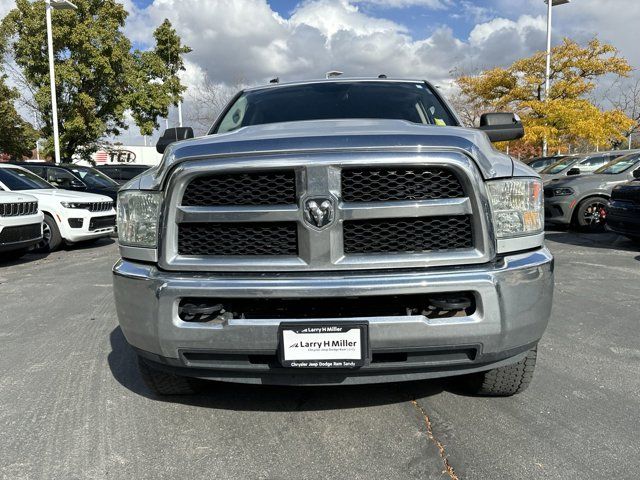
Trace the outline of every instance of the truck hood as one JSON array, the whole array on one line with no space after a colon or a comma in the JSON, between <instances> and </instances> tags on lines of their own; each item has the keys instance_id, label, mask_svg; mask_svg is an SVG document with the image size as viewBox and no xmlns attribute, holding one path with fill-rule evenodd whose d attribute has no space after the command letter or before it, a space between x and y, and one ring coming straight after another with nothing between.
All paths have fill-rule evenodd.
<instances>
[{"instance_id":1,"label":"truck hood","mask_svg":"<svg viewBox=\"0 0 640 480\"><path fill-rule=\"evenodd\" d=\"M102 195L59 189L35 189L33 190L24 191L24 193L43 200L60 201L93 202L105 202L112 201L112 199L106 196Z\"/></svg>"},{"instance_id":2,"label":"truck hood","mask_svg":"<svg viewBox=\"0 0 640 480\"><path fill-rule=\"evenodd\" d=\"M337 151L362 150L391 150L417 152L452 150L462 151L473 159L485 179L513 176L514 163L510 157L495 150L486 135L479 130L460 127L446 127L416 124L401 120L350 119L346 120L319 120L278 123L244 127L232 132L177 142L168 147L160 164L125 187L127 188L157 189L170 169L183 161L208 158L241 156L282 152L309 152L327 150ZM532 169L531 176L538 176Z\"/></svg>"}]
</instances>

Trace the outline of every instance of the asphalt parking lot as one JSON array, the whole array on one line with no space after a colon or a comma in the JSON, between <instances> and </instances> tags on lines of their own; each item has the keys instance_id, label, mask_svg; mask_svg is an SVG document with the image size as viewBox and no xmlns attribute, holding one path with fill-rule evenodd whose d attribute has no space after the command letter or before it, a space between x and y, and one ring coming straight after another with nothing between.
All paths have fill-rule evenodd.
<instances>
[{"instance_id":1,"label":"asphalt parking lot","mask_svg":"<svg viewBox=\"0 0 640 480\"><path fill-rule=\"evenodd\" d=\"M21 260L0 265L0 477L6 479L162 479L166 478L265 479L368 479L637 478L640 459L640 248L613 233L591 235L566 232L549 232L548 244L556 256L556 290L552 320L540 346L536 375L529 391L511 398L483 398L464 396L456 391L455 382L439 381L357 387L309 388L261 387L212 383L205 394L168 400L156 399L141 383L133 357L118 327L112 296L110 268L118 256L114 240L104 240L93 247L68 249L46 256L28 255Z\"/></svg>"}]
</instances>

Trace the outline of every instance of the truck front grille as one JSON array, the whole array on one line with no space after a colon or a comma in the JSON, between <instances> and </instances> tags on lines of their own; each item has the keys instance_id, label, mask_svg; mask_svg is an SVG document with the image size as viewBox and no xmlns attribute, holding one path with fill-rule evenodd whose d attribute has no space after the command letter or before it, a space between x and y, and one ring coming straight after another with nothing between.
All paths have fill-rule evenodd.
<instances>
[{"instance_id":1,"label":"truck front grille","mask_svg":"<svg viewBox=\"0 0 640 480\"><path fill-rule=\"evenodd\" d=\"M188 186L183 196L182 205L189 206L219 206L242 205L290 205L296 203L296 185L295 172L291 170L280 171L227 173L203 176L195 178Z\"/></svg>"},{"instance_id":2,"label":"truck front grille","mask_svg":"<svg viewBox=\"0 0 640 480\"><path fill-rule=\"evenodd\" d=\"M378 202L400 200L421 200L451 198L460 198L465 196L463 188L456 175L450 170L432 167L394 168L351 168L342 170L342 199L347 202Z\"/></svg>"},{"instance_id":3,"label":"truck front grille","mask_svg":"<svg viewBox=\"0 0 640 480\"><path fill-rule=\"evenodd\" d=\"M30 225L6 227L0 231L0 244L9 244L38 239L42 236L42 227L39 223Z\"/></svg>"},{"instance_id":4,"label":"truck front grille","mask_svg":"<svg viewBox=\"0 0 640 480\"><path fill-rule=\"evenodd\" d=\"M0 217L24 216L36 214L38 211L38 202L18 202L14 203L6 203L0 204Z\"/></svg>"},{"instance_id":5,"label":"truck front grille","mask_svg":"<svg viewBox=\"0 0 640 480\"><path fill-rule=\"evenodd\" d=\"M178 242L180 255L215 256L223 255L228 256L288 256L297 255L297 225L293 222L274 222L270 223L217 223L195 224L180 224Z\"/></svg>"},{"instance_id":6,"label":"truck front grille","mask_svg":"<svg viewBox=\"0 0 640 480\"><path fill-rule=\"evenodd\" d=\"M363 154L324 153L286 154L285 158L269 157L217 159L185 161L171 178L167 190L163 242L159 264L165 270L235 272L290 272L400 268L478 264L489 261L493 252L489 228L484 186L473 162L465 155L449 152L438 154L368 152Z\"/></svg>"},{"instance_id":7,"label":"truck front grille","mask_svg":"<svg viewBox=\"0 0 640 480\"><path fill-rule=\"evenodd\" d=\"M349 254L396 253L423 253L435 251L463 249L473 248L473 238L471 226L471 220L469 216L449 216L447 217L433 217L402 219L384 219L348 221L344 223L343 233L344 237L344 253Z\"/></svg>"}]
</instances>

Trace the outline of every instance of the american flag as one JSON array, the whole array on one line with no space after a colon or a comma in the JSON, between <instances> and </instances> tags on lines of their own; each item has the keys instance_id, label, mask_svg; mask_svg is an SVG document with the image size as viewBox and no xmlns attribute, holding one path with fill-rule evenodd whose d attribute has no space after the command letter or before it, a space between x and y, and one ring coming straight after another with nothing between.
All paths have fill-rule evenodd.
<instances>
[{"instance_id":1,"label":"american flag","mask_svg":"<svg viewBox=\"0 0 640 480\"><path fill-rule=\"evenodd\" d=\"M105 151L97 151L95 155L95 159L96 163L106 163L108 158L108 153Z\"/></svg>"}]
</instances>

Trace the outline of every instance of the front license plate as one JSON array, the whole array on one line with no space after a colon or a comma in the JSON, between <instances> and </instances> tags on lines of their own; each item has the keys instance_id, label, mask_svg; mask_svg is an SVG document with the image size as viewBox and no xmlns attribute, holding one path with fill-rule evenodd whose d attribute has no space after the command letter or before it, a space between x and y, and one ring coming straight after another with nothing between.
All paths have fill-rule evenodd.
<instances>
[{"instance_id":1,"label":"front license plate","mask_svg":"<svg viewBox=\"0 0 640 480\"><path fill-rule=\"evenodd\" d=\"M299 368L355 368L365 365L368 360L368 323L324 323L315 323L284 323L280 325L279 333L280 349L279 353L281 364L286 367Z\"/></svg>"}]
</instances>

